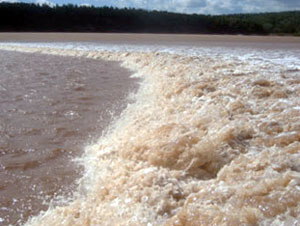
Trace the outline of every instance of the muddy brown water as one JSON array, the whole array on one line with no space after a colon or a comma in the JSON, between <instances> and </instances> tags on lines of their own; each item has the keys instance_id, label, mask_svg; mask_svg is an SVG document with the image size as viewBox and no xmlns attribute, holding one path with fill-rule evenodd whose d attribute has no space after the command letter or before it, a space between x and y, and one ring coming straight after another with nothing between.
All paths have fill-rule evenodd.
<instances>
[{"instance_id":1,"label":"muddy brown water","mask_svg":"<svg viewBox=\"0 0 300 226\"><path fill-rule=\"evenodd\" d=\"M104 129L112 119L112 112L116 115L125 107L127 94L136 86L136 80L129 78L130 72L120 67L118 62L106 62L97 60L37 54L0 51L0 182L0 225L23 223L28 217L48 208L48 202L56 196L63 195L67 196L76 186L75 180L80 176L80 167L70 160L82 153L84 146L94 139L98 138Z\"/></svg>"},{"instance_id":2,"label":"muddy brown water","mask_svg":"<svg viewBox=\"0 0 300 226\"><path fill-rule=\"evenodd\" d=\"M202 35L180 34L141 34L119 33L54 33L56 32L48 33L30 33L32 32L24 33L4 33L0 33L0 41L3 42L97 42L105 44L133 44L135 45L147 44L178 45L187 45L192 47L203 46L213 46L228 47L232 48L241 47L268 49L295 49L296 45L299 49L300 42L300 38L291 36L263 36L225 35Z\"/></svg>"}]
</instances>

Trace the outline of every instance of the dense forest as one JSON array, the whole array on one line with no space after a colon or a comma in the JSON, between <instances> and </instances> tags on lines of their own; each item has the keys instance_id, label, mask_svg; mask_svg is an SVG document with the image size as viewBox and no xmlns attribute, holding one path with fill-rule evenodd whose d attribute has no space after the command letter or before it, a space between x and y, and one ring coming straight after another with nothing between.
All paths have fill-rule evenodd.
<instances>
[{"instance_id":1,"label":"dense forest","mask_svg":"<svg viewBox=\"0 0 300 226\"><path fill-rule=\"evenodd\" d=\"M46 5L42 5L22 3L0 3L0 31L37 31L44 32L48 31L67 32L132 32L155 33L180 33L233 34L285 34L300 35L300 11L274 13L240 14L215 16L207 15L173 13L162 11L147 11L147 10L127 8L121 9L110 7L92 7L72 5L57 5L53 7Z\"/></svg>"}]
</instances>

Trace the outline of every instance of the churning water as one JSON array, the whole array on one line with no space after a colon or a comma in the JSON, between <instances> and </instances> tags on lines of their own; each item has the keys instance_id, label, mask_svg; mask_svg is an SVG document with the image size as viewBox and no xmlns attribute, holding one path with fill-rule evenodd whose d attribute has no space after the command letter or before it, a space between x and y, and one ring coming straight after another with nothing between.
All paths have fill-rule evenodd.
<instances>
[{"instance_id":1,"label":"churning water","mask_svg":"<svg viewBox=\"0 0 300 226\"><path fill-rule=\"evenodd\" d=\"M176 45L165 44L161 45L147 44L133 45L132 44L71 43L6 43L1 45L1 49L50 55L79 57L82 61L89 59L121 61L123 67L135 72L133 76L141 79L140 87L133 97L135 102L129 104L101 138L85 148L85 153L78 159L84 169L75 192L68 201L59 203L29 220L26 225L224 225L296 225L300 223L300 42L287 45L280 43L275 46L259 43L234 44L198 45L181 43Z\"/></svg>"}]
</instances>

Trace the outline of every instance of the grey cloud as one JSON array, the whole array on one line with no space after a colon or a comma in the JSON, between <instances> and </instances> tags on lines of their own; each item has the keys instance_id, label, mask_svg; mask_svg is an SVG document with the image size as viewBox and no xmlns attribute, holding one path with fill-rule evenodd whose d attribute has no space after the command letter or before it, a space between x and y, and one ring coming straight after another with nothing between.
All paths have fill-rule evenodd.
<instances>
[{"instance_id":1,"label":"grey cloud","mask_svg":"<svg viewBox=\"0 0 300 226\"><path fill-rule=\"evenodd\" d=\"M110 5L118 7L128 7L141 8L153 10L153 9L187 13L214 14L244 13L263 12L278 11L291 10L295 10L300 9L300 0L118 0L114 1L104 0L91 0L98 3L103 2L109 3Z\"/></svg>"},{"instance_id":2,"label":"grey cloud","mask_svg":"<svg viewBox=\"0 0 300 226\"><path fill-rule=\"evenodd\" d=\"M274 0L277 2L283 5L295 7L300 7L300 1L298 0Z\"/></svg>"},{"instance_id":3,"label":"grey cloud","mask_svg":"<svg viewBox=\"0 0 300 226\"><path fill-rule=\"evenodd\" d=\"M206 0L191 0L186 2L187 7L192 8L199 8L206 7L207 5L207 4Z\"/></svg>"}]
</instances>

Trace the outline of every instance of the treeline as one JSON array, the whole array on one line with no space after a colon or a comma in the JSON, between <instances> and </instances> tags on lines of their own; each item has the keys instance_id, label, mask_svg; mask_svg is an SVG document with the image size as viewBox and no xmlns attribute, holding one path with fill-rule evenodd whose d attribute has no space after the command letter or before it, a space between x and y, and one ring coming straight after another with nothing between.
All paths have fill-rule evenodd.
<instances>
[{"instance_id":1,"label":"treeline","mask_svg":"<svg viewBox=\"0 0 300 226\"><path fill-rule=\"evenodd\" d=\"M215 16L206 15L173 13L162 11L151 11L127 8L121 9L110 7L92 7L72 5L55 6L41 5L22 3L5 3L0 3L0 31L28 31L47 32L51 31L64 32L134 32L157 33L191 33L222 34L287 34L300 35L300 11L285 12L277 13L242 14Z\"/></svg>"}]
</instances>

